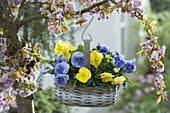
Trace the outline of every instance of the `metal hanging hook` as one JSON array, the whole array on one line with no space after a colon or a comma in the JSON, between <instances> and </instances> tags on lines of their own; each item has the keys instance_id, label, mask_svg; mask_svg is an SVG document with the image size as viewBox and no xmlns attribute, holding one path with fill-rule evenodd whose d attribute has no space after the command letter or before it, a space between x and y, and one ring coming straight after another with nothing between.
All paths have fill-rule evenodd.
<instances>
[{"instance_id":1,"label":"metal hanging hook","mask_svg":"<svg viewBox=\"0 0 170 113\"><path fill-rule=\"evenodd\" d=\"M83 39L84 35L84 34L87 29L93 20L94 18L94 16L93 16L88 24L84 30L82 34L81 38L84 42L84 37ZM92 36L89 34L88 34L90 38L90 41L92 41Z\"/></svg>"}]
</instances>

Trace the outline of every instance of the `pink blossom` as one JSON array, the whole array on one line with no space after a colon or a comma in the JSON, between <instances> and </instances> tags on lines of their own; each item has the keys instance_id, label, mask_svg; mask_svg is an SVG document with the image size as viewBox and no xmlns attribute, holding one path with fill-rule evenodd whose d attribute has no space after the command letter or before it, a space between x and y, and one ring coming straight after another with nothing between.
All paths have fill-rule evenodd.
<instances>
[{"instance_id":1,"label":"pink blossom","mask_svg":"<svg viewBox=\"0 0 170 113\"><path fill-rule=\"evenodd\" d=\"M58 35L62 34L61 33L58 27L57 26L54 30L54 34Z\"/></svg>"},{"instance_id":2,"label":"pink blossom","mask_svg":"<svg viewBox=\"0 0 170 113\"><path fill-rule=\"evenodd\" d=\"M16 101L14 101L10 103L10 106L14 108L17 108L17 104Z\"/></svg>"},{"instance_id":3,"label":"pink blossom","mask_svg":"<svg viewBox=\"0 0 170 113\"><path fill-rule=\"evenodd\" d=\"M158 59L159 53L157 51L153 51L151 54L150 60L151 62L158 61Z\"/></svg>"},{"instance_id":4,"label":"pink blossom","mask_svg":"<svg viewBox=\"0 0 170 113\"><path fill-rule=\"evenodd\" d=\"M142 5L141 0L133 0L133 3L134 7L138 8L139 7Z\"/></svg>"},{"instance_id":5,"label":"pink blossom","mask_svg":"<svg viewBox=\"0 0 170 113\"><path fill-rule=\"evenodd\" d=\"M31 91L27 90L29 91L21 90L20 89L19 94L21 97L26 97L31 95L32 94Z\"/></svg>"},{"instance_id":6,"label":"pink blossom","mask_svg":"<svg viewBox=\"0 0 170 113\"><path fill-rule=\"evenodd\" d=\"M56 14L56 19L60 19L59 20L64 17L63 16L61 13L57 13L59 14Z\"/></svg>"},{"instance_id":7,"label":"pink blossom","mask_svg":"<svg viewBox=\"0 0 170 113\"><path fill-rule=\"evenodd\" d=\"M165 54L166 48L167 47L163 45L161 49L158 51L161 56L164 56Z\"/></svg>"},{"instance_id":8,"label":"pink blossom","mask_svg":"<svg viewBox=\"0 0 170 113\"><path fill-rule=\"evenodd\" d=\"M0 67L3 69L7 71L8 69L9 71L9 67L7 66L3 66L5 67Z\"/></svg>"},{"instance_id":9,"label":"pink blossom","mask_svg":"<svg viewBox=\"0 0 170 113\"><path fill-rule=\"evenodd\" d=\"M164 65L162 62L159 62L158 66L156 68L156 72L161 73L165 70Z\"/></svg>"},{"instance_id":10,"label":"pink blossom","mask_svg":"<svg viewBox=\"0 0 170 113\"><path fill-rule=\"evenodd\" d=\"M162 82L163 78L162 74L157 74L156 79L156 87L160 88L162 86L160 86Z\"/></svg>"}]
</instances>

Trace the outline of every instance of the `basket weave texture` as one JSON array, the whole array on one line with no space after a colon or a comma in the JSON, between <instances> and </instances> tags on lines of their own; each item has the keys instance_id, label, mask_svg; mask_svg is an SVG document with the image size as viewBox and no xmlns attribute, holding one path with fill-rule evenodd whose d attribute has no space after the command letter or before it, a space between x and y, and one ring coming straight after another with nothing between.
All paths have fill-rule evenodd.
<instances>
[{"instance_id":1,"label":"basket weave texture","mask_svg":"<svg viewBox=\"0 0 170 113\"><path fill-rule=\"evenodd\" d=\"M55 92L57 99L58 102L63 104L72 106L87 107L105 107L111 105L113 105L115 103L118 96L119 90L120 85L116 85L111 87L112 91L108 88L98 87L88 87L88 89L84 90L80 88L75 88L68 86L61 88L57 86L55 86Z\"/></svg>"}]
</instances>

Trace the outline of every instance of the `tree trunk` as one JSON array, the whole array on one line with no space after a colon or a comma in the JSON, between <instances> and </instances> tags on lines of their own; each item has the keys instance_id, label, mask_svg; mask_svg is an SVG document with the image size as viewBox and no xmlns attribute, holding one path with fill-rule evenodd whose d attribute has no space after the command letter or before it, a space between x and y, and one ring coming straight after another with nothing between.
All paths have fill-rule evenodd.
<instances>
[{"instance_id":1,"label":"tree trunk","mask_svg":"<svg viewBox=\"0 0 170 113\"><path fill-rule=\"evenodd\" d=\"M8 44L11 46L9 46L11 51L7 51L10 52L7 54L11 55L16 54L17 51L23 47L24 47L25 43L19 38L17 34L19 29L16 24L11 24L11 26L8 23L7 25L11 27L7 27L8 28L4 30L6 31L5 34L5 35L8 40ZM34 108L34 106L33 95L32 95L28 97L23 98L25 97L16 96L18 97L16 97L17 107L17 113L35 113Z\"/></svg>"},{"instance_id":2,"label":"tree trunk","mask_svg":"<svg viewBox=\"0 0 170 113\"><path fill-rule=\"evenodd\" d=\"M17 109L18 113L35 113L34 106L34 104L33 95L32 95L28 97L23 98L25 97L16 96L18 97L16 97L17 101Z\"/></svg>"}]
</instances>

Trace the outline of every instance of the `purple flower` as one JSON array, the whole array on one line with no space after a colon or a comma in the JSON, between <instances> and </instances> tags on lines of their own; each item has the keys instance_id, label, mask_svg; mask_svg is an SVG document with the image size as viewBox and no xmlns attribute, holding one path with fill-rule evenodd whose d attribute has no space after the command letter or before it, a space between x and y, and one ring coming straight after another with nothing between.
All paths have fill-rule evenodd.
<instances>
[{"instance_id":1,"label":"purple flower","mask_svg":"<svg viewBox=\"0 0 170 113\"><path fill-rule=\"evenodd\" d=\"M62 62L57 64L56 64L54 68L54 72L57 74L66 74L69 70L70 67L69 64L65 63L67 62Z\"/></svg>"},{"instance_id":2,"label":"purple flower","mask_svg":"<svg viewBox=\"0 0 170 113\"><path fill-rule=\"evenodd\" d=\"M84 66L84 54L80 52L75 52L72 56L71 58L71 62L74 67L80 68Z\"/></svg>"},{"instance_id":3,"label":"purple flower","mask_svg":"<svg viewBox=\"0 0 170 113\"><path fill-rule=\"evenodd\" d=\"M127 61L126 60L126 65L124 69L124 70L126 74L131 74L134 70L135 72L136 68L135 59Z\"/></svg>"},{"instance_id":4,"label":"purple flower","mask_svg":"<svg viewBox=\"0 0 170 113\"><path fill-rule=\"evenodd\" d=\"M64 74L65 75L61 74L58 74L54 79L54 83L59 86L62 87L64 87L69 79L69 76Z\"/></svg>"},{"instance_id":5,"label":"purple flower","mask_svg":"<svg viewBox=\"0 0 170 113\"><path fill-rule=\"evenodd\" d=\"M67 62L67 60L61 56L59 56L57 60L54 64L54 66L59 63L63 62Z\"/></svg>"},{"instance_id":6,"label":"purple flower","mask_svg":"<svg viewBox=\"0 0 170 113\"><path fill-rule=\"evenodd\" d=\"M104 55L105 55L109 52L109 48L106 46L99 43L98 44L97 48L100 52L101 53Z\"/></svg>"},{"instance_id":7,"label":"purple flower","mask_svg":"<svg viewBox=\"0 0 170 113\"><path fill-rule=\"evenodd\" d=\"M125 66L124 56L122 55L117 55L115 56L114 56L113 60L114 64L117 68L121 68Z\"/></svg>"}]
</instances>

